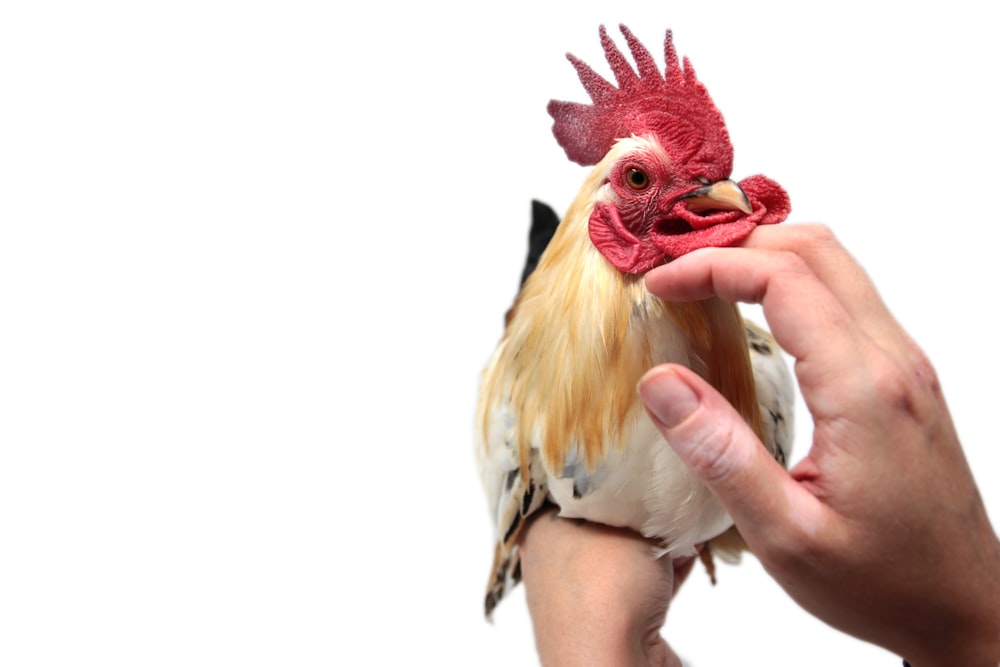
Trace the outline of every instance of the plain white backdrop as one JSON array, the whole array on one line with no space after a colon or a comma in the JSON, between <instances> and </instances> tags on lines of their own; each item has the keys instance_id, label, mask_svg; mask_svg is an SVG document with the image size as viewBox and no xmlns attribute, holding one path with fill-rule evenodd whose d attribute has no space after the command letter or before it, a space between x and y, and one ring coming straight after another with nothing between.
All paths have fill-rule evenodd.
<instances>
[{"instance_id":1,"label":"plain white backdrop","mask_svg":"<svg viewBox=\"0 0 1000 667\"><path fill-rule=\"evenodd\" d=\"M481 602L491 555L491 530L472 458L472 416L479 371L495 344L522 266L532 197L564 211L586 171L566 160L549 132L548 99L587 100L564 54L569 50L605 73L597 26L625 23L658 55L667 27L723 111L735 149L735 178L762 172L786 186L794 205L791 220L827 222L868 269L894 312L934 360L991 516L1000 516L996 423L998 360L994 301L1000 277L995 67L1000 47L978 3L962 0L897 10L878 3L683 2L443 3L208 2L13 2L0 8L0 663L7 665L528 665L536 661L521 589L499 608L493 626L482 620ZM723 567L714 589L697 569L670 610L666 636L692 665L899 665L898 658L833 631L795 606L750 557L739 567ZM799 403L795 460L809 447L811 423Z\"/></svg>"}]
</instances>

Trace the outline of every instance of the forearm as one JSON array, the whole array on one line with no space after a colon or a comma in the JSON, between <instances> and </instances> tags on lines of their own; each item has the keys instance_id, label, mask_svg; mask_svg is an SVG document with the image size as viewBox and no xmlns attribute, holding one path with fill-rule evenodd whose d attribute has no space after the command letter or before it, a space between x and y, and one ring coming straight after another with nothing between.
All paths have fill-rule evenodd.
<instances>
[{"instance_id":1,"label":"forearm","mask_svg":"<svg viewBox=\"0 0 1000 667\"><path fill-rule=\"evenodd\" d=\"M633 532L557 518L554 511L548 511L530 523L522 539L521 550L523 583L534 630L536 646L542 664L547 666L578 665L649 665L679 667L680 663L659 634L673 591L673 566L669 559L653 559L651 544Z\"/></svg>"},{"instance_id":2,"label":"forearm","mask_svg":"<svg viewBox=\"0 0 1000 667\"><path fill-rule=\"evenodd\" d=\"M544 601L534 599L530 602L536 647L542 666L617 666L666 664L651 662L641 631L625 620L621 609L601 601L575 600L572 595L552 595L546 592ZM525 589L529 596L533 596L530 587Z\"/></svg>"}]
</instances>

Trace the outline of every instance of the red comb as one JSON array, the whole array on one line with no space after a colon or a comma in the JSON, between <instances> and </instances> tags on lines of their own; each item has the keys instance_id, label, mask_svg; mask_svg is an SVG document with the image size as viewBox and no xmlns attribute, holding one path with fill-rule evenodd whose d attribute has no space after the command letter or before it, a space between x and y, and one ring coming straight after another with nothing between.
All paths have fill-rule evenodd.
<instances>
[{"instance_id":1,"label":"red comb","mask_svg":"<svg viewBox=\"0 0 1000 667\"><path fill-rule=\"evenodd\" d=\"M593 105L551 100L547 110L554 120L553 133L571 160L584 165L593 165L599 162L618 139L633 136L655 136L662 145L678 159L693 164L710 161L728 173L732 162L732 150L723 119L686 57L682 68L672 42L671 30L667 30L664 45L666 69L662 77L650 53L624 25L620 26L637 67L635 71L601 25L600 37L607 61L617 82L618 88L599 75L588 65L571 54L567 54L591 100Z\"/></svg>"}]
</instances>

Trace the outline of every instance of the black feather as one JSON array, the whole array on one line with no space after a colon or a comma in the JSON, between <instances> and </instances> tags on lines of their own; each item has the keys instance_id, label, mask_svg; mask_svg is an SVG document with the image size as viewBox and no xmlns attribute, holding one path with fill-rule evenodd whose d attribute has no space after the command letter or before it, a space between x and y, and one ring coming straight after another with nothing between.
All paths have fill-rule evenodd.
<instances>
[{"instance_id":1,"label":"black feather","mask_svg":"<svg viewBox=\"0 0 1000 667\"><path fill-rule=\"evenodd\" d=\"M552 238L560 221L559 217L551 207L537 200L531 200L531 224L529 234L528 252L521 279L522 286L528 277L536 267L540 257Z\"/></svg>"}]
</instances>

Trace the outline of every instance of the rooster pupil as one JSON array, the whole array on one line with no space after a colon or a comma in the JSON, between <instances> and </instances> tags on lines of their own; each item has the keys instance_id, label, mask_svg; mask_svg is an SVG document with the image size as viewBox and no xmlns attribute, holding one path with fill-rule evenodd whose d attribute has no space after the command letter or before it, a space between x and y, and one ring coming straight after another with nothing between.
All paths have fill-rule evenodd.
<instances>
[{"instance_id":1,"label":"rooster pupil","mask_svg":"<svg viewBox=\"0 0 1000 667\"><path fill-rule=\"evenodd\" d=\"M633 168L628 171L626 178L628 185L632 188L637 190L646 188L649 182L646 174L641 169Z\"/></svg>"}]
</instances>

